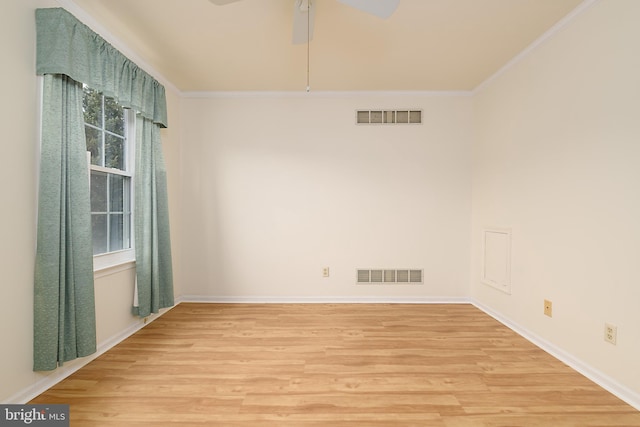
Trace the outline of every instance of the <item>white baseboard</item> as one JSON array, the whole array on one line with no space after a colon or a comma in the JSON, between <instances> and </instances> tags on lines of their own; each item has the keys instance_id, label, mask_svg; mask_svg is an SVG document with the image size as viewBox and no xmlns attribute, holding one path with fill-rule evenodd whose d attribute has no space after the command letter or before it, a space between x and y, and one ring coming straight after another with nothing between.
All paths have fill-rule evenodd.
<instances>
[{"instance_id":1,"label":"white baseboard","mask_svg":"<svg viewBox=\"0 0 640 427\"><path fill-rule=\"evenodd\" d=\"M531 342L535 345L569 366L603 388L630 405L640 411L640 395L632 390L621 384L605 374L595 369L589 365L532 332L477 301L471 300L470 302L476 307Z\"/></svg>"},{"instance_id":2,"label":"white baseboard","mask_svg":"<svg viewBox=\"0 0 640 427\"><path fill-rule=\"evenodd\" d=\"M471 304L484 312L559 360L566 364L636 409L640 410L640 394L635 392L530 331L475 300L465 297L422 297L404 298L382 297L220 297L187 295L176 298L176 305L182 302L203 303L352 303L442 304ZM146 323L141 319L123 331L111 337L100 344L96 353L83 359L72 366L62 367L23 390L10 397L3 403L26 403L48 389L72 374L168 311L164 310L157 314L150 316Z\"/></svg>"},{"instance_id":3,"label":"white baseboard","mask_svg":"<svg viewBox=\"0 0 640 427\"><path fill-rule=\"evenodd\" d=\"M371 304L379 303L400 304L467 304L471 303L470 299L466 297L363 297L239 297L217 296L185 295L180 298L180 302L201 303L257 303L303 304L307 303L312 304L328 303Z\"/></svg>"},{"instance_id":4,"label":"white baseboard","mask_svg":"<svg viewBox=\"0 0 640 427\"><path fill-rule=\"evenodd\" d=\"M88 364L92 361L106 352L164 314L172 308L160 310L160 313L150 315L146 319L140 319L121 332L112 336L98 345L96 353L82 358L76 359L58 368L40 379L30 386L20 391L7 399L3 404L25 404Z\"/></svg>"}]
</instances>

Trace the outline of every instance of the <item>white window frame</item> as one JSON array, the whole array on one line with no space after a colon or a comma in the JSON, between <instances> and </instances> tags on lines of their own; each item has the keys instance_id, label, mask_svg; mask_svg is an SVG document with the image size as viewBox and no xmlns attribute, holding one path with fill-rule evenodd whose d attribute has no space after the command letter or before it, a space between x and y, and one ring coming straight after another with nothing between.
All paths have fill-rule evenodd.
<instances>
[{"instance_id":1,"label":"white window frame","mask_svg":"<svg viewBox=\"0 0 640 427\"><path fill-rule=\"evenodd\" d=\"M91 164L91 154L87 151L87 156L89 179L92 170L129 177L131 186L130 191L130 210L131 214L130 223L130 248L110 252L93 256L93 267L94 273L99 272L106 273L106 270L122 266L129 268L128 264L132 264L131 267L135 262L135 244L134 221L135 199L135 182L134 178L135 166L135 139L136 135L135 124L136 120L134 110L124 108L125 122L125 165L126 171Z\"/></svg>"}]
</instances>

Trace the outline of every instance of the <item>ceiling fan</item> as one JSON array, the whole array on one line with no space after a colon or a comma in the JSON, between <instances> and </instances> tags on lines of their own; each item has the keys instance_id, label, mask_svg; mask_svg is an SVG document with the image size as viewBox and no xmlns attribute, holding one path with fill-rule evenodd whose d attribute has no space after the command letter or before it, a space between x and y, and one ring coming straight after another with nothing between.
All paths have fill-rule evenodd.
<instances>
[{"instance_id":1,"label":"ceiling fan","mask_svg":"<svg viewBox=\"0 0 640 427\"><path fill-rule=\"evenodd\" d=\"M302 44L311 41L313 33L315 13L317 0L294 0L293 39L293 44ZM385 19L391 16L396 9L400 0L336 0L341 3ZM220 6L236 2L241 0L209 0L214 4Z\"/></svg>"}]
</instances>

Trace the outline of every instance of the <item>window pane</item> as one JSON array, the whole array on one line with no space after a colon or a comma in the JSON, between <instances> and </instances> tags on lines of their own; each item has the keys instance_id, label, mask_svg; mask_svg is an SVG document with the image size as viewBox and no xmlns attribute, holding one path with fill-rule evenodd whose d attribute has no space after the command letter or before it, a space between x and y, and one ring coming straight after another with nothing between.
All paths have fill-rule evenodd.
<instances>
[{"instance_id":1,"label":"window pane","mask_svg":"<svg viewBox=\"0 0 640 427\"><path fill-rule=\"evenodd\" d=\"M119 135L124 136L124 109L111 98L105 97L104 101L105 115L105 128L107 131L115 133Z\"/></svg>"},{"instance_id":2,"label":"window pane","mask_svg":"<svg viewBox=\"0 0 640 427\"><path fill-rule=\"evenodd\" d=\"M110 212L123 212L124 192L124 177L118 175L110 174Z\"/></svg>"},{"instance_id":3,"label":"window pane","mask_svg":"<svg viewBox=\"0 0 640 427\"><path fill-rule=\"evenodd\" d=\"M92 213L93 251L95 255L131 248L131 178L102 171L91 171L91 209ZM125 119L128 113L111 98L105 98L101 93L83 86L83 113L85 122L86 146L91 155L91 164L125 171L128 160L126 156L127 141L125 137L126 128Z\"/></svg>"},{"instance_id":4,"label":"window pane","mask_svg":"<svg viewBox=\"0 0 640 427\"><path fill-rule=\"evenodd\" d=\"M124 139L113 135L107 134L105 138L105 166L107 167L119 169L124 171Z\"/></svg>"},{"instance_id":5,"label":"window pane","mask_svg":"<svg viewBox=\"0 0 640 427\"><path fill-rule=\"evenodd\" d=\"M124 229L123 214L110 214L110 251L115 251L120 250L124 248Z\"/></svg>"},{"instance_id":6,"label":"window pane","mask_svg":"<svg viewBox=\"0 0 640 427\"><path fill-rule=\"evenodd\" d=\"M91 171L91 212L107 212L107 174L100 172L95 171Z\"/></svg>"},{"instance_id":7,"label":"window pane","mask_svg":"<svg viewBox=\"0 0 640 427\"><path fill-rule=\"evenodd\" d=\"M94 255L106 253L108 249L107 244L107 214L92 214L92 227L93 253Z\"/></svg>"},{"instance_id":8,"label":"window pane","mask_svg":"<svg viewBox=\"0 0 640 427\"><path fill-rule=\"evenodd\" d=\"M83 110L85 123L88 123L98 127L102 127L102 95L96 91L84 86L83 89L84 93L83 100Z\"/></svg>"},{"instance_id":9,"label":"window pane","mask_svg":"<svg viewBox=\"0 0 640 427\"><path fill-rule=\"evenodd\" d=\"M127 212L123 214L123 249L127 249L131 248L131 235L132 231L131 222L131 217L132 219L131 213Z\"/></svg>"},{"instance_id":10,"label":"window pane","mask_svg":"<svg viewBox=\"0 0 640 427\"><path fill-rule=\"evenodd\" d=\"M97 129L85 126L86 146L87 151L91 152L91 164L102 166L102 149L101 132Z\"/></svg>"}]
</instances>

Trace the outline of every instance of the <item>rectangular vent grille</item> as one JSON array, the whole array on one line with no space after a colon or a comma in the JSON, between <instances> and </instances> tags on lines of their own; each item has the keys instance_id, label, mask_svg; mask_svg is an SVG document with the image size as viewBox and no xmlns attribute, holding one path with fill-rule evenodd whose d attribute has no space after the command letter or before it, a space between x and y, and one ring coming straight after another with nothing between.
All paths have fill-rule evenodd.
<instances>
[{"instance_id":1,"label":"rectangular vent grille","mask_svg":"<svg viewBox=\"0 0 640 427\"><path fill-rule=\"evenodd\" d=\"M358 110L356 113L356 124L422 124L422 110L416 110Z\"/></svg>"},{"instance_id":2,"label":"rectangular vent grille","mask_svg":"<svg viewBox=\"0 0 640 427\"><path fill-rule=\"evenodd\" d=\"M423 269L357 269L357 283L362 284L375 284L408 283L410 284L423 283Z\"/></svg>"}]
</instances>

